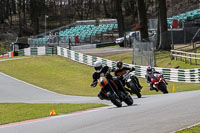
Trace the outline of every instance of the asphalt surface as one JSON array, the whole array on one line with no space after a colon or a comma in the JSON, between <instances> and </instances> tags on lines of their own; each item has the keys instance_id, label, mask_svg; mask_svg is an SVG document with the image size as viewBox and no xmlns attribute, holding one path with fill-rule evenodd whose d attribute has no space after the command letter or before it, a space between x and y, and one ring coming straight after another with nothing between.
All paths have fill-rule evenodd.
<instances>
[{"instance_id":1,"label":"asphalt surface","mask_svg":"<svg viewBox=\"0 0 200 133\"><path fill-rule=\"evenodd\" d=\"M17 79L9 76L5 74L0 72L0 103L17 103L21 102L28 103L108 103L109 105L109 102L105 102L100 100L96 97L88 97L74 96L59 94L33 85Z\"/></svg>"},{"instance_id":2,"label":"asphalt surface","mask_svg":"<svg viewBox=\"0 0 200 133\"><path fill-rule=\"evenodd\" d=\"M118 108L114 106L110 106L106 108L100 108L93 110L78 112L70 114L62 115L27 121L5 125L0 125L0 133L103 133L132 133L130 132L139 133L168 133L200 122L200 91L189 91L191 92L172 93L168 94L154 95L143 96L143 97L139 99L134 97L134 106L126 106L124 103L122 108ZM90 97L68 96L55 93L24 82L11 77L4 74L0 72L0 102L11 102L40 103L104 103L109 104L109 101L100 100L95 97Z\"/></svg>"},{"instance_id":3,"label":"asphalt surface","mask_svg":"<svg viewBox=\"0 0 200 133\"><path fill-rule=\"evenodd\" d=\"M119 54L130 52L134 51L133 50L132 48L118 47L113 47L109 48L99 48L89 49L75 50L78 52L85 53L83 54L88 54L93 56L97 56L101 57L114 55Z\"/></svg>"}]
</instances>

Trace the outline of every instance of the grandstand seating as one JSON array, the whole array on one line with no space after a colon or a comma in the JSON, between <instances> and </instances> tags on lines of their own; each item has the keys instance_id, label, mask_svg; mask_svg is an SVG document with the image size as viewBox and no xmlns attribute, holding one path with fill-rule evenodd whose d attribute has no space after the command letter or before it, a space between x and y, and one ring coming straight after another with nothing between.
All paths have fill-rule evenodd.
<instances>
[{"instance_id":1,"label":"grandstand seating","mask_svg":"<svg viewBox=\"0 0 200 133\"><path fill-rule=\"evenodd\" d=\"M69 38L72 43L76 42L75 41L75 36L78 36L79 42L89 42L91 37L95 36L100 36L104 33L107 33L112 32L118 28L118 24L100 24L97 26L89 24L87 25L79 25L73 26L64 30L58 32L59 36L60 43L69 43ZM54 35L52 40L50 41L48 37L49 36L45 36L41 38L33 39L29 38L28 41L29 44L33 44L31 46L37 45L38 46L43 46L45 45L50 42L54 43L55 43L59 40L56 40L56 35Z\"/></svg>"},{"instance_id":2,"label":"grandstand seating","mask_svg":"<svg viewBox=\"0 0 200 133\"><path fill-rule=\"evenodd\" d=\"M200 19L200 9L196 9L196 10L191 11L177 15L178 16L174 16L170 18L167 18L168 26L169 28L172 23L173 19L175 19L179 21L185 21L183 22L190 21L196 19Z\"/></svg>"}]
</instances>

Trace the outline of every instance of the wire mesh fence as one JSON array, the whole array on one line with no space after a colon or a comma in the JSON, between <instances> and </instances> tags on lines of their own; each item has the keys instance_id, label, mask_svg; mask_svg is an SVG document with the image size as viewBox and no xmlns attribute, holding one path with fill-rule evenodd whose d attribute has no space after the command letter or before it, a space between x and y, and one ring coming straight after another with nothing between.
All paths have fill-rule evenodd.
<instances>
[{"instance_id":1,"label":"wire mesh fence","mask_svg":"<svg viewBox=\"0 0 200 133\"><path fill-rule=\"evenodd\" d=\"M144 42L139 41L135 39L132 44L133 48L133 53L132 64L137 65L148 66L148 65L152 66L156 66L155 53L154 43L152 41Z\"/></svg>"}]
</instances>

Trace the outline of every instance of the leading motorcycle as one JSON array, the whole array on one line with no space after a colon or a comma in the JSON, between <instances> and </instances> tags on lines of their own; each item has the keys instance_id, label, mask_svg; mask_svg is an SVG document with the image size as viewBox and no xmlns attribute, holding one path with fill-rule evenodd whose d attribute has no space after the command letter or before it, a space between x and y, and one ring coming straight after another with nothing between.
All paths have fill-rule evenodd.
<instances>
[{"instance_id":1,"label":"leading motorcycle","mask_svg":"<svg viewBox=\"0 0 200 133\"><path fill-rule=\"evenodd\" d=\"M133 100L131 96L130 95L125 93L118 89L118 87L114 81L109 79L107 79L105 75L101 74L99 79L98 80L98 84L102 89L102 95L103 93L105 97L108 97L106 98L112 102L112 103L118 107L121 107L123 101L129 106L133 104Z\"/></svg>"}]
</instances>

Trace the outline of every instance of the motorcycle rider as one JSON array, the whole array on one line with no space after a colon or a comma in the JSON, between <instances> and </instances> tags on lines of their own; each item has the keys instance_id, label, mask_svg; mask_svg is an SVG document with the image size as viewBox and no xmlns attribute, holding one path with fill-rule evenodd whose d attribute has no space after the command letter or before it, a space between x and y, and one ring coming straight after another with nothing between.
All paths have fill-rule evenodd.
<instances>
[{"instance_id":1,"label":"motorcycle rider","mask_svg":"<svg viewBox=\"0 0 200 133\"><path fill-rule=\"evenodd\" d=\"M145 79L146 77L147 82L149 85L149 87L151 91L154 90L159 91L157 89L153 87L153 83L151 82L151 78L152 78L154 73L160 74L160 73L150 66L148 66L146 72ZM164 77L163 80L167 83L165 84L169 84L165 81Z\"/></svg>"},{"instance_id":2,"label":"motorcycle rider","mask_svg":"<svg viewBox=\"0 0 200 133\"><path fill-rule=\"evenodd\" d=\"M114 73L115 76L118 76L119 78L122 82L125 87L125 81L121 78L120 77L121 77L125 74L127 70L133 71L136 69L134 67L130 68L130 67L123 66L123 62L122 61L118 61L117 64L117 68ZM132 77L135 79L136 83L140 90L141 88L142 90L142 87L139 82L138 78L135 76Z\"/></svg>"},{"instance_id":3,"label":"motorcycle rider","mask_svg":"<svg viewBox=\"0 0 200 133\"><path fill-rule=\"evenodd\" d=\"M102 66L102 63L100 61L96 61L94 64L94 67L95 71L92 76L93 77L93 81L91 85L89 86L94 87L96 87L97 83L97 81L100 77L102 73L103 74L107 76L105 77L109 80L113 80L116 84L118 87L118 89L122 91L126 94L128 94L124 87L123 86L120 80L116 79L114 79L112 75L109 73L114 70L112 70L112 69L107 66ZM101 100L105 99L109 99L103 94L102 89L102 87L98 94L98 96Z\"/></svg>"}]
</instances>

